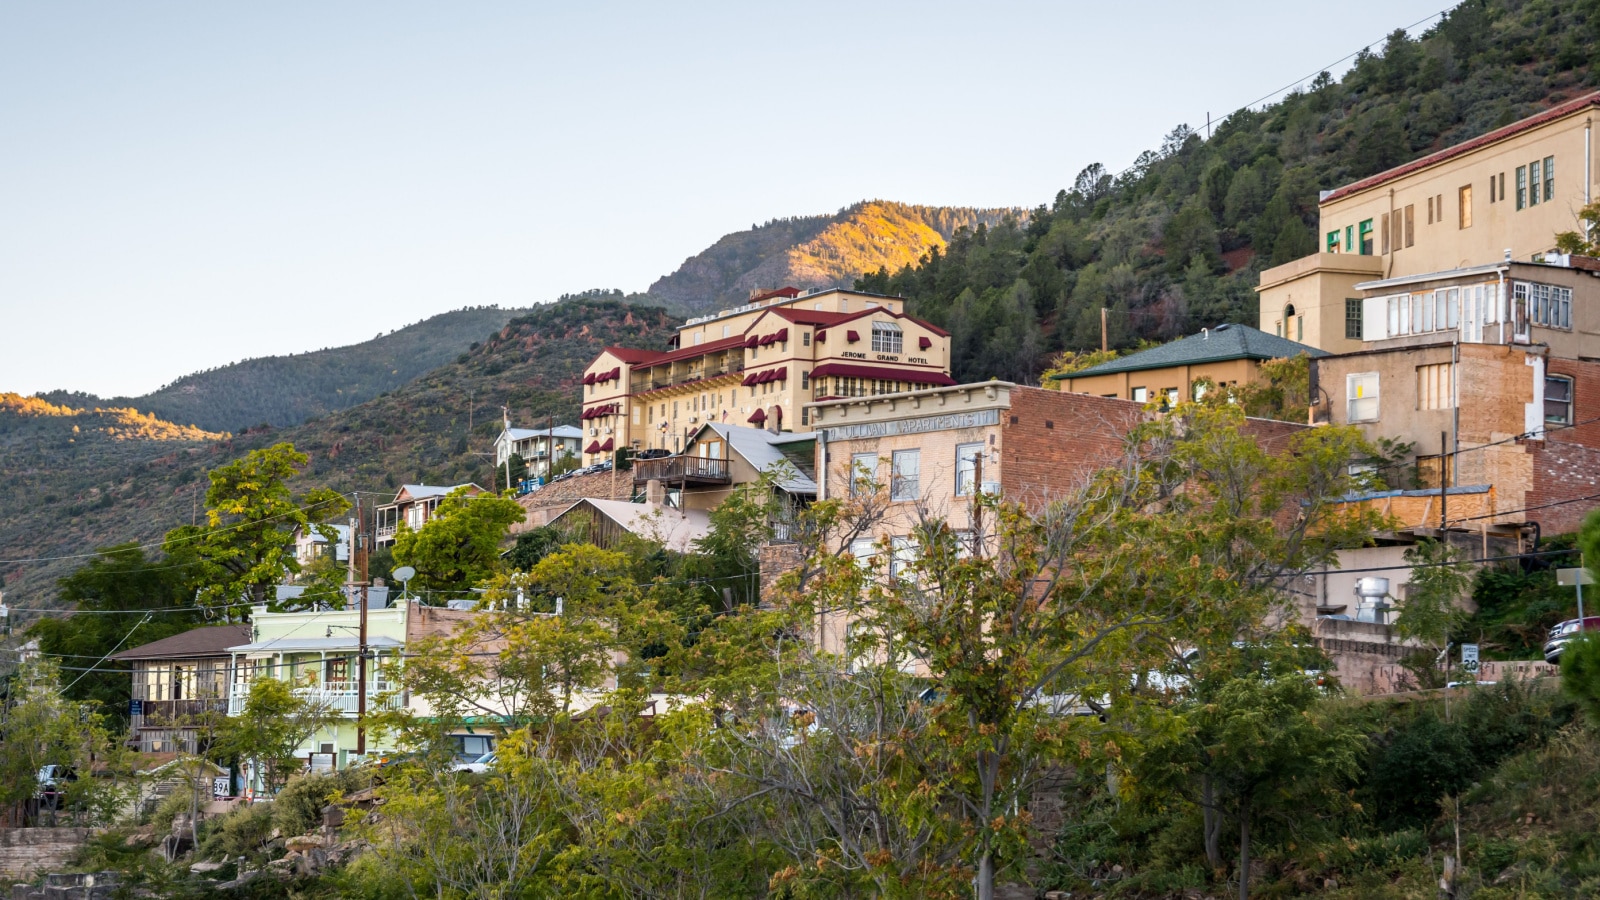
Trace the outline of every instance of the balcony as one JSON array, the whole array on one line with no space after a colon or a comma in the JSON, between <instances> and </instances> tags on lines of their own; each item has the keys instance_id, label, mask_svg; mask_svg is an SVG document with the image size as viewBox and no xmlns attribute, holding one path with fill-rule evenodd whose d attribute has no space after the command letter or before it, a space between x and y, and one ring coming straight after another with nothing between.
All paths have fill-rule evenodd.
<instances>
[{"instance_id":1,"label":"balcony","mask_svg":"<svg viewBox=\"0 0 1600 900\"><path fill-rule=\"evenodd\" d=\"M397 526L392 524L386 525L377 525L375 531L376 540L392 540L396 534Z\"/></svg>"},{"instance_id":2,"label":"balcony","mask_svg":"<svg viewBox=\"0 0 1600 900\"><path fill-rule=\"evenodd\" d=\"M671 456L655 459L635 460L633 464L634 482L638 485L653 480L658 480L668 484L714 486L731 484L731 472L728 460L686 456Z\"/></svg>"},{"instance_id":3,"label":"balcony","mask_svg":"<svg viewBox=\"0 0 1600 900\"><path fill-rule=\"evenodd\" d=\"M359 694L356 680L343 681L330 681L307 687L296 688L294 692L297 697L313 700L335 712L350 717L356 716L359 704ZM405 707L404 697L399 695L381 699L383 694L393 689L393 685L382 679L374 679L368 684L366 709L369 714L382 711L396 710ZM248 698L249 686L236 684L228 702L228 715L238 715L243 712Z\"/></svg>"}]
</instances>

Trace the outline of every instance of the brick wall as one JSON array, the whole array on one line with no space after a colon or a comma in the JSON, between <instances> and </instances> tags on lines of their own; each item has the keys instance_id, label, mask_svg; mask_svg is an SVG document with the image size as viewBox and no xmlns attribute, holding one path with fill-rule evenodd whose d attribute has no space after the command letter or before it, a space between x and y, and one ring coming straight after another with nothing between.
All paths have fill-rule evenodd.
<instances>
[{"instance_id":1,"label":"brick wall","mask_svg":"<svg viewBox=\"0 0 1600 900\"><path fill-rule=\"evenodd\" d=\"M69 856L85 843L94 831L87 828L37 828L0 828L0 876L12 879L32 879L37 872L58 869L64 866Z\"/></svg>"},{"instance_id":2,"label":"brick wall","mask_svg":"<svg viewBox=\"0 0 1600 900\"><path fill-rule=\"evenodd\" d=\"M1147 416L1139 404L1129 401L1020 386L1012 389L1010 413L1002 412L1002 497L1027 502L1046 500L1063 495L1085 482L1094 472L1113 464L1122 457L1126 434Z\"/></svg>"},{"instance_id":3,"label":"brick wall","mask_svg":"<svg viewBox=\"0 0 1600 900\"><path fill-rule=\"evenodd\" d=\"M1580 360L1550 359L1547 365L1548 374L1569 376L1574 380L1573 427L1550 430L1543 442L1528 442L1532 459L1531 488L1527 494L1526 506L1544 508L1528 510L1526 520L1539 522L1545 535L1576 531L1587 513L1600 507L1600 500L1590 499L1600 494L1600 421L1589 421L1600 418L1600 364Z\"/></svg>"}]
</instances>

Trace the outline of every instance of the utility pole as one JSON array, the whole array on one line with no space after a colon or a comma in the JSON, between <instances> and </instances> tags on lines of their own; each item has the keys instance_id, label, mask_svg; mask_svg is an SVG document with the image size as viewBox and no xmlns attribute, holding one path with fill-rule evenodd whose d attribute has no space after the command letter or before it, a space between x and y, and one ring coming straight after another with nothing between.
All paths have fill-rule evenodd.
<instances>
[{"instance_id":1,"label":"utility pole","mask_svg":"<svg viewBox=\"0 0 1600 900\"><path fill-rule=\"evenodd\" d=\"M1448 482L1448 470L1450 458L1447 452L1447 433L1441 430L1441 447L1439 477L1440 481L1439 491L1440 505L1440 522L1441 540L1448 540L1446 531L1447 525L1447 499L1446 486Z\"/></svg>"},{"instance_id":2,"label":"utility pole","mask_svg":"<svg viewBox=\"0 0 1600 900\"><path fill-rule=\"evenodd\" d=\"M553 414L548 414L547 419L546 469L543 478L543 483L548 484L554 477L553 468L555 460L553 438Z\"/></svg>"},{"instance_id":3,"label":"utility pole","mask_svg":"<svg viewBox=\"0 0 1600 900\"><path fill-rule=\"evenodd\" d=\"M511 453L511 443L509 431L510 428L508 407L502 405L503 423L503 435L506 441L505 454L505 472L506 486L507 490L511 489L511 482L509 462Z\"/></svg>"},{"instance_id":4,"label":"utility pole","mask_svg":"<svg viewBox=\"0 0 1600 900\"><path fill-rule=\"evenodd\" d=\"M1100 308L1101 352L1103 353L1108 350L1107 327L1107 308Z\"/></svg>"},{"instance_id":5,"label":"utility pole","mask_svg":"<svg viewBox=\"0 0 1600 900\"><path fill-rule=\"evenodd\" d=\"M366 754L364 723L367 711L367 653L368 631L368 557L366 536L359 492L356 501L356 527L351 531L356 550L352 555L352 567L359 566L360 573L358 646L357 755Z\"/></svg>"}]
</instances>

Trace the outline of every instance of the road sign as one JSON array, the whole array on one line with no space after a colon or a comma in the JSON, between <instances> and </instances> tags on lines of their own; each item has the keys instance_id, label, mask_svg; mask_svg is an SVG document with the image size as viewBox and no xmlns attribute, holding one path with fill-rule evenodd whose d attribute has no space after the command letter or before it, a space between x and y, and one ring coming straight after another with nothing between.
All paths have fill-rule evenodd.
<instances>
[{"instance_id":1,"label":"road sign","mask_svg":"<svg viewBox=\"0 0 1600 900\"><path fill-rule=\"evenodd\" d=\"M1479 645L1475 644L1462 644L1461 651L1462 668L1467 671L1472 672L1478 671L1479 667Z\"/></svg>"},{"instance_id":2,"label":"road sign","mask_svg":"<svg viewBox=\"0 0 1600 900\"><path fill-rule=\"evenodd\" d=\"M1595 584L1594 576L1585 568L1574 567L1570 568L1561 568L1557 570L1558 586L1570 587L1577 586L1580 582L1584 585L1591 585Z\"/></svg>"}]
</instances>

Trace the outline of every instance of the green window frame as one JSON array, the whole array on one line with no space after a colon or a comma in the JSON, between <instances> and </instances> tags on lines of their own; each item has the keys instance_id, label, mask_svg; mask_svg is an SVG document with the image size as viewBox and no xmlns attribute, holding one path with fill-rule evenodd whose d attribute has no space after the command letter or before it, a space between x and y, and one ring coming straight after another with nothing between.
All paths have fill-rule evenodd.
<instances>
[{"instance_id":1,"label":"green window frame","mask_svg":"<svg viewBox=\"0 0 1600 900\"><path fill-rule=\"evenodd\" d=\"M1327 233L1326 252L1333 253L1338 253L1340 244L1339 239L1339 230L1334 230Z\"/></svg>"},{"instance_id":2,"label":"green window frame","mask_svg":"<svg viewBox=\"0 0 1600 900\"><path fill-rule=\"evenodd\" d=\"M1541 192L1540 187L1542 180L1541 170L1542 162L1537 160L1530 163L1528 167L1529 173L1529 206L1537 205L1541 199Z\"/></svg>"},{"instance_id":3,"label":"green window frame","mask_svg":"<svg viewBox=\"0 0 1600 900\"><path fill-rule=\"evenodd\" d=\"M1516 190L1515 210L1523 210L1527 205L1527 168L1524 166L1520 166L1515 170Z\"/></svg>"},{"instance_id":4,"label":"green window frame","mask_svg":"<svg viewBox=\"0 0 1600 900\"><path fill-rule=\"evenodd\" d=\"M1358 253L1359 249L1355 242L1355 227L1352 225L1345 226L1344 243L1346 253Z\"/></svg>"},{"instance_id":5,"label":"green window frame","mask_svg":"<svg viewBox=\"0 0 1600 900\"><path fill-rule=\"evenodd\" d=\"M1547 156L1543 162L1543 200L1547 202L1553 201L1554 197L1554 156Z\"/></svg>"},{"instance_id":6,"label":"green window frame","mask_svg":"<svg viewBox=\"0 0 1600 900\"><path fill-rule=\"evenodd\" d=\"M1359 223L1357 247L1360 255L1373 255L1373 226L1374 220L1370 218Z\"/></svg>"}]
</instances>

